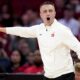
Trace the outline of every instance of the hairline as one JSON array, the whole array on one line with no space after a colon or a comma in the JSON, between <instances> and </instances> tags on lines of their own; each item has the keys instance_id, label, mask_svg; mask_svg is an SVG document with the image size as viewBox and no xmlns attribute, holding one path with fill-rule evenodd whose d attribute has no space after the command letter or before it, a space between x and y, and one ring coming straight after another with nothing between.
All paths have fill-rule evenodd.
<instances>
[{"instance_id":1,"label":"hairline","mask_svg":"<svg viewBox=\"0 0 80 80\"><path fill-rule=\"evenodd\" d=\"M40 11L41 9L44 5L52 5L54 8L55 10L55 8L54 4L42 4L40 7Z\"/></svg>"}]
</instances>

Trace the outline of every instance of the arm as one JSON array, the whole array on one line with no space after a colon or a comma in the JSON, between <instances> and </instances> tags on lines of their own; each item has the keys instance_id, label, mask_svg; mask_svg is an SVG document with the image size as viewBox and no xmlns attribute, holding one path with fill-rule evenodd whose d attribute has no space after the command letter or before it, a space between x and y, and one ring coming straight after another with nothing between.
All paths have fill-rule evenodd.
<instances>
[{"instance_id":1,"label":"arm","mask_svg":"<svg viewBox=\"0 0 80 80\"><path fill-rule=\"evenodd\" d=\"M3 49L4 48L0 49L1 54L2 52L3 57L8 59L8 56L5 50Z\"/></svg>"},{"instance_id":2,"label":"arm","mask_svg":"<svg viewBox=\"0 0 80 80\"><path fill-rule=\"evenodd\" d=\"M22 27L18 26L16 27L12 27L0 28L0 32L4 32L4 33L18 36L22 37L31 38L36 38L36 32L37 24L36 26L28 27Z\"/></svg>"},{"instance_id":3,"label":"arm","mask_svg":"<svg viewBox=\"0 0 80 80\"><path fill-rule=\"evenodd\" d=\"M63 37L64 35L63 42L64 44L77 53L79 60L80 58L80 43L72 33L68 28L64 33Z\"/></svg>"}]
</instances>

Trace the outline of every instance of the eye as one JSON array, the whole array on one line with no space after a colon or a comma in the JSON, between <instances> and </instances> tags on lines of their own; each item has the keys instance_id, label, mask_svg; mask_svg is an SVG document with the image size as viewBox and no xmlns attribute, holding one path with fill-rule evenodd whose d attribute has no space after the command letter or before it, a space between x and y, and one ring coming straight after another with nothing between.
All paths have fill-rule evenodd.
<instances>
[{"instance_id":1,"label":"eye","mask_svg":"<svg viewBox=\"0 0 80 80\"><path fill-rule=\"evenodd\" d=\"M44 10L43 13L46 13L47 11L48 10Z\"/></svg>"},{"instance_id":2,"label":"eye","mask_svg":"<svg viewBox=\"0 0 80 80\"><path fill-rule=\"evenodd\" d=\"M51 10L50 8L49 12L53 12L52 8Z\"/></svg>"}]
</instances>

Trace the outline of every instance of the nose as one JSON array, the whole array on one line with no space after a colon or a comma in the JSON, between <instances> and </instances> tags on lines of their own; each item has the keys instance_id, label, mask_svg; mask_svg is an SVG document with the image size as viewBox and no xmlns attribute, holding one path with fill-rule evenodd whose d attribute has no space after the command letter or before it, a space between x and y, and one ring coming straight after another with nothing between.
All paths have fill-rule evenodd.
<instances>
[{"instance_id":1,"label":"nose","mask_svg":"<svg viewBox=\"0 0 80 80\"><path fill-rule=\"evenodd\" d=\"M47 16L51 15L50 14L49 10L48 12L47 10Z\"/></svg>"}]
</instances>

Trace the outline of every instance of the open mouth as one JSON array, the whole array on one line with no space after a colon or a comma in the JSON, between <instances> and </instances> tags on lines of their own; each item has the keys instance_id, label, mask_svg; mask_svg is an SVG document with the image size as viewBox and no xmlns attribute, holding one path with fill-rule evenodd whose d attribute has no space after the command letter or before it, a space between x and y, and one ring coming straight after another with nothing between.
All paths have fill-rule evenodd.
<instances>
[{"instance_id":1,"label":"open mouth","mask_svg":"<svg viewBox=\"0 0 80 80\"><path fill-rule=\"evenodd\" d=\"M47 17L47 20L50 20L50 17Z\"/></svg>"}]
</instances>

